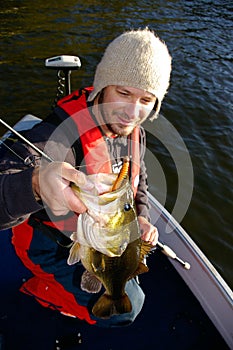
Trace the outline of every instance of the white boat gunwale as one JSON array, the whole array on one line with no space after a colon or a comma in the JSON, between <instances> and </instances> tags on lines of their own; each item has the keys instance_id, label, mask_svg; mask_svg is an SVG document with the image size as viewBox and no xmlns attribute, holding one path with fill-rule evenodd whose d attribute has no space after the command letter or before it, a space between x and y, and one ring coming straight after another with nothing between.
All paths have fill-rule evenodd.
<instances>
[{"instance_id":1,"label":"white boat gunwale","mask_svg":"<svg viewBox=\"0 0 233 350\"><path fill-rule=\"evenodd\" d=\"M190 270L186 270L174 260L170 258L170 261L184 281L188 286L199 302L212 322L218 330L228 345L233 349L233 293L229 286L206 256L182 227L171 215L155 198L151 193L148 193L151 209L152 223L158 227L161 241L170 246L182 259L186 259L191 265ZM169 233L166 235L166 227L169 228Z\"/></svg>"}]
</instances>

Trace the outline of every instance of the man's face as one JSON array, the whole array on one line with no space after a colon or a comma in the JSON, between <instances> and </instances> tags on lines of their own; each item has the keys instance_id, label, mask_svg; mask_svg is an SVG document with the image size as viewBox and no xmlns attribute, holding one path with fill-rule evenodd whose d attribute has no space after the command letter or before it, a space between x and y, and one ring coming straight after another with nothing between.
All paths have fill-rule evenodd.
<instances>
[{"instance_id":1,"label":"man's face","mask_svg":"<svg viewBox=\"0 0 233 350\"><path fill-rule=\"evenodd\" d=\"M152 110L156 101L156 97L150 93L143 90L131 87L111 85L105 88L103 92L103 99L100 106L101 115L104 123L107 126L109 133L121 136L126 136L130 134L137 125L142 123L148 116Z\"/></svg>"}]
</instances>

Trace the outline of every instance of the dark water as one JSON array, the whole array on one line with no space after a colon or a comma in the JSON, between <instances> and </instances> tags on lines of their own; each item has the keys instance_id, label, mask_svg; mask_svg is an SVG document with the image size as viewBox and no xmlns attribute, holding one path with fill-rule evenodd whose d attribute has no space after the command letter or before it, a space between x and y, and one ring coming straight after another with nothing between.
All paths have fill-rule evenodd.
<instances>
[{"instance_id":1,"label":"dark water","mask_svg":"<svg viewBox=\"0 0 233 350\"><path fill-rule=\"evenodd\" d=\"M42 118L49 113L55 95L56 85L56 72L44 69L44 59L55 55L64 54L78 55L82 62L81 70L72 74L72 88L91 85L95 66L99 60L107 43L124 30L147 26L156 31L167 44L173 57L173 72L170 90L163 103L162 114L178 133L185 143L192 161L194 176L194 186L192 199L186 214L181 224L198 244L232 288L233 284L232 268L233 258L232 210L233 160L232 151L233 107L233 55L232 51L233 23L233 4L231 0L135 1L82 1L66 0L65 2L40 0L36 1L23 0L19 1L1 0L0 19L0 35L1 117L12 125L26 113L32 113ZM189 193L192 184L191 175L179 182L177 163L173 158L173 153L169 152L163 144L153 137L154 129L163 131L162 119L158 123L150 125L152 136L148 135L148 143L155 159L161 166L166 182L166 195L165 206L172 212L180 187L187 188ZM150 178L150 189L160 200L162 185L154 172ZM175 142L175 152L184 151ZM183 202L187 201L183 190ZM170 144L174 140L171 132Z\"/></svg>"}]
</instances>

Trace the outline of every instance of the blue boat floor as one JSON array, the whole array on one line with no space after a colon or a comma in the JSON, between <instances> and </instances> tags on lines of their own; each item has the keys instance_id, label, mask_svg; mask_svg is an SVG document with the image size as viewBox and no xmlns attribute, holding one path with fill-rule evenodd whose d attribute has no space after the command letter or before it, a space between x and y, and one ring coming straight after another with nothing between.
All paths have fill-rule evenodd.
<instances>
[{"instance_id":1,"label":"blue boat floor","mask_svg":"<svg viewBox=\"0 0 233 350\"><path fill-rule=\"evenodd\" d=\"M159 350L174 349L219 349L223 350L228 348L226 344L206 315L197 301L167 258L161 253L156 251L148 257L149 272L140 277L140 283L146 295L146 299L142 312L131 326L114 329L107 329L89 325L82 321L64 316L55 311L44 308L32 298L18 291L23 279L29 278L30 274L21 263L15 254L10 242L11 238L10 230L0 231L0 276L1 280L0 297L0 350L47 350L62 349L71 350L75 349L128 350L131 346L134 350L155 349Z\"/></svg>"}]
</instances>

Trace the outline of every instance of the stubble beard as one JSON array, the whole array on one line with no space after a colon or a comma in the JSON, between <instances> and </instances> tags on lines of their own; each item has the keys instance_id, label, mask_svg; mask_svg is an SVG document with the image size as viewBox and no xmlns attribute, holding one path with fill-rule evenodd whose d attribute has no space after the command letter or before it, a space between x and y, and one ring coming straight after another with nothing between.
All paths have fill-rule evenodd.
<instances>
[{"instance_id":1,"label":"stubble beard","mask_svg":"<svg viewBox=\"0 0 233 350\"><path fill-rule=\"evenodd\" d=\"M110 132L111 133L115 135L122 136L127 136L132 133L132 132L136 125L131 127L132 126L126 127L120 125L122 124L115 122L116 123L106 122L109 120L113 119L112 117L107 114L107 113L102 106L100 109L100 110L102 117L104 123ZM118 115L116 111L115 113L116 117ZM113 114L114 116L114 113Z\"/></svg>"}]
</instances>

